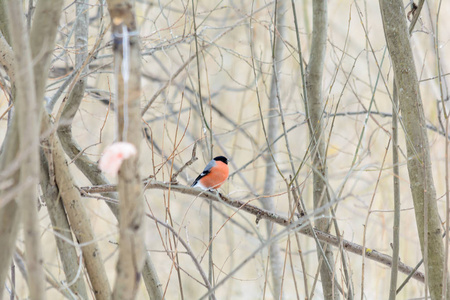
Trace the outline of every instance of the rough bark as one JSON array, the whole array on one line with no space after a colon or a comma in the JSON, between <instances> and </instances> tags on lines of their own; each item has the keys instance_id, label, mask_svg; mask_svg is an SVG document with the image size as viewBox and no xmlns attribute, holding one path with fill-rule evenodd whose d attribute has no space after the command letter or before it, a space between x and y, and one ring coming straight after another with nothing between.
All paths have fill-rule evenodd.
<instances>
[{"instance_id":1,"label":"rough bark","mask_svg":"<svg viewBox=\"0 0 450 300\"><path fill-rule=\"evenodd\" d=\"M132 1L107 0L112 26L112 30L114 37L114 60L116 71L116 88L117 94L118 140L128 142L134 145L139 152L141 137L140 98L140 50L133 5ZM117 274L113 294L113 299L135 299L139 285L142 271L145 261L145 253L143 219L143 202L141 182L138 167L139 154L124 161L119 172L118 190L119 194L119 229L120 233L119 254L117 265Z\"/></svg>"},{"instance_id":2,"label":"rough bark","mask_svg":"<svg viewBox=\"0 0 450 300\"><path fill-rule=\"evenodd\" d=\"M327 172L325 146L324 121L323 115L324 109L322 94L322 82L327 39L327 29L328 25L327 4L326 0L313 1L313 24L312 41L306 78L307 88L307 111L309 119L310 134L312 149L311 153L313 162L313 181L314 191L313 195L314 209L318 209L322 206L327 205L329 200L327 196L326 185ZM324 298L327 299L339 299L339 292L337 287L334 283L334 262L333 253L330 248L321 243L321 245L324 250L326 259L329 263L321 263L320 272ZM320 230L328 232L330 225L330 214L329 210L324 210L322 214L318 215L315 221L315 226ZM325 259L319 249L318 256L320 260Z\"/></svg>"},{"instance_id":3,"label":"rough bark","mask_svg":"<svg viewBox=\"0 0 450 300\"><path fill-rule=\"evenodd\" d=\"M417 226L421 248L423 254L430 293L432 299L440 299L442 295L444 267L444 253L441 224L437 207L435 186L433 181L429 148L424 112L414 60L409 38L408 30L402 0L380 0L380 5L387 46L391 57L398 94L401 113L405 130L407 153L408 157L407 164L410 182L410 186L413 199ZM450 290L443 298L450 299Z\"/></svg>"},{"instance_id":4,"label":"rough bark","mask_svg":"<svg viewBox=\"0 0 450 300\"><path fill-rule=\"evenodd\" d=\"M20 165L20 180L18 184L20 191L17 199L21 213L24 235L29 293L32 299L45 299L45 287L42 252L40 242L40 230L37 212L37 187L39 175L39 127L37 126L40 112L35 93L34 78L32 70L33 66L28 35L21 3L14 0L10 0L7 4L9 16L17 16L9 19L9 26L12 46L14 50L14 61L16 78L15 85L17 89L15 104L15 108L18 126Z\"/></svg>"}]
</instances>

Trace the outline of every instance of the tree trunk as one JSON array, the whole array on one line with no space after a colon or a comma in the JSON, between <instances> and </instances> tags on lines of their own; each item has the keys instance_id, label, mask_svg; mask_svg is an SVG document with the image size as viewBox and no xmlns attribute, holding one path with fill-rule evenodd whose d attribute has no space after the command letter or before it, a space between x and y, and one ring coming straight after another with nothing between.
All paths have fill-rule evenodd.
<instances>
[{"instance_id":1,"label":"tree trunk","mask_svg":"<svg viewBox=\"0 0 450 300\"><path fill-rule=\"evenodd\" d=\"M410 182L410 186L414 203L416 221L422 252L424 259L429 288L432 299L441 299L444 269L444 252L441 227L436 200L436 193L432 173L428 139L426 129L426 123L413 56L410 44L408 30L402 0L380 0L380 5L387 46L391 57L398 94L401 113L405 130L407 153L408 157L407 164ZM443 298L450 299L450 294L449 290Z\"/></svg>"},{"instance_id":2,"label":"tree trunk","mask_svg":"<svg viewBox=\"0 0 450 300\"><path fill-rule=\"evenodd\" d=\"M19 147L18 138L18 121L14 115L11 122L4 141L0 158L0 169L2 173L13 168L12 172L8 172L8 178L10 185L1 189L0 192L0 243L1 247L0 248L0 285L4 285L11 262L11 258L14 250L20 222L20 217L18 203L13 199L5 200L5 196L11 197L11 194L17 193L15 188L19 181L19 174L18 169L14 169L14 164L16 160ZM0 299L3 299L2 295L5 288L0 288Z\"/></svg>"},{"instance_id":3,"label":"tree trunk","mask_svg":"<svg viewBox=\"0 0 450 300\"><path fill-rule=\"evenodd\" d=\"M264 186L264 195L273 195L275 191L277 171L276 165L277 150L277 146L274 142L278 135L280 125L279 121L280 115L278 101L280 101L279 89L280 71L282 62L284 45L279 36L282 36L285 30L284 25L285 1L281 1L275 11L274 15L275 21L273 35L273 41L274 45L272 54L273 72L270 90L269 107L267 133L267 141L270 146L272 144L270 151L272 155L266 155L266 170ZM282 292L282 284L284 260L279 243L274 242L269 248L269 253L274 299L284 299ZM265 210L276 212L275 199L271 197L260 199ZM276 225L270 222L266 222L267 238L269 239L276 234Z\"/></svg>"},{"instance_id":4,"label":"tree trunk","mask_svg":"<svg viewBox=\"0 0 450 300\"><path fill-rule=\"evenodd\" d=\"M5 283L6 273L10 265L11 256L15 247L15 242L19 226L19 215L18 206L14 194L17 194L17 189L19 178L19 173L14 166L19 152L19 122L15 116L12 117L12 123L9 127L2 147L2 151L0 159L0 170L8 175L11 185L5 188L0 191L2 198L5 203L0 204L0 243L3 247L0 247L0 284ZM35 98L38 103L43 97L50 59L50 56L54 49L55 39L62 8L63 0L56 1L38 1L36 9L35 16L30 36L30 46L32 55L33 63ZM10 50L7 46L8 39L2 39L1 45L2 56ZM4 6L6 1L2 0L0 3L0 14L4 14L6 10ZM2 33L6 30L6 23L4 19L0 23ZM14 74L6 70L9 75L14 75L10 78L15 78ZM0 289L0 299L2 296L3 289ZM9 62L7 66L14 65ZM5 198L12 197L8 201ZM13 91L15 89L13 81ZM12 55L7 56L12 58Z\"/></svg>"},{"instance_id":5,"label":"tree trunk","mask_svg":"<svg viewBox=\"0 0 450 300\"><path fill-rule=\"evenodd\" d=\"M140 89L140 66L141 62L139 42L133 5L132 1L108 0L107 2L112 24L112 32L114 36L114 60L116 71L116 93L118 132L118 140L130 143L136 147L138 154L141 140ZM144 211L141 182L138 167L139 154L124 161L120 169L118 186L119 198L119 228L120 232L119 257L117 264L117 274L113 294L113 299L135 299L139 285L142 271L145 261L145 250L143 221Z\"/></svg>"},{"instance_id":6,"label":"tree trunk","mask_svg":"<svg viewBox=\"0 0 450 300\"><path fill-rule=\"evenodd\" d=\"M325 147L324 120L323 116L324 108L322 96L322 81L326 49L328 24L327 5L327 0L313 1L313 23L312 42L306 76L307 96L307 113L312 143L313 177L314 194L313 192L314 210L328 204L328 196L326 184L327 172ZM339 299L339 292L334 282L334 261L332 249L322 242L320 246L324 249L325 259L319 249L318 254L319 260L328 260L320 265L320 271L322 286L325 299ZM325 210L323 214L317 216L315 223L317 229L328 232L331 223L329 210Z\"/></svg>"},{"instance_id":7,"label":"tree trunk","mask_svg":"<svg viewBox=\"0 0 450 300\"><path fill-rule=\"evenodd\" d=\"M18 185L20 189L17 201L19 205L24 234L25 250L29 292L31 299L45 299L45 285L42 252L40 242L40 230L37 211L37 187L39 176L39 129L38 125L40 110L36 97L33 72L33 65L28 33L25 22L21 3L14 0L9 0L8 5L9 16L17 16L9 19L10 23L11 43L15 53L14 60L16 78L15 85L17 89L15 102L16 116L18 123L20 178Z\"/></svg>"}]
</instances>

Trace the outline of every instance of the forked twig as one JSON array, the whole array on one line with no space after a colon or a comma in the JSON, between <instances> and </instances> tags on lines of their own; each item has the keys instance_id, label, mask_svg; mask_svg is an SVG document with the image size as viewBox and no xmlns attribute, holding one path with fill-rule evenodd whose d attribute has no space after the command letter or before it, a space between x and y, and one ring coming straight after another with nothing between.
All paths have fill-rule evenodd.
<instances>
[{"instance_id":1,"label":"forked twig","mask_svg":"<svg viewBox=\"0 0 450 300\"><path fill-rule=\"evenodd\" d=\"M195 143L192 151L192 155L191 159L184 164L180 169L171 176L171 183L178 183L177 179L176 179L179 174L187 167L189 166L197 160L199 159L196 156L196 152L197 144Z\"/></svg>"}]
</instances>

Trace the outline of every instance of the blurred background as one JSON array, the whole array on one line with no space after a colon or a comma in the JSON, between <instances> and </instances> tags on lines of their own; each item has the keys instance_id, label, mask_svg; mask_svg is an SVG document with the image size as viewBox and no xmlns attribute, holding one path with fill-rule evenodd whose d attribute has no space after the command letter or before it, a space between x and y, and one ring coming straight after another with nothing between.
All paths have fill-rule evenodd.
<instances>
[{"instance_id":1,"label":"blurred background","mask_svg":"<svg viewBox=\"0 0 450 300\"><path fill-rule=\"evenodd\" d=\"M269 109L272 77L275 1L163 1L136 1L135 6L142 51L142 109L151 102L143 117L143 137L140 150L140 177L165 182L192 157L193 146L197 143L197 160L178 176L179 184L190 185L213 156L224 155L230 159L230 177L220 190L224 195L260 206L263 197L272 196L277 214L288 216L290 196L284 179L298 172L298 187L309 214L313 212L309 130L306 122L300 54L305 69L310 56L312 25L312 1L279 1L277 15L282 25L276 33L282 46L281 58L278 62L278 79L279 95L276 109ZM392 68L386 46L378 1L328 1L328 33L323 82L324 120L327 148L328 184L342 238L361 245L365 235L365 246L392 256L393 195L392 130ZM445 1L427 1L412 35L411 40L426 118L438 203L445 220L446 168L447 163L442 103L448 104L448 64L450 25L446 17L450 12L450 3ZM214 282L219 282L246 259L250 258L241 269L216 290L216 299L274 299L268 257L268 245L252 255L264 242L267 235L264 221L256 225L254 216L214 202L214 239L213 244ZM101 38L98 52L90 64L86 91L72 126L74 137L92 160L98 161L103 149L115 141L115 121L114 105L115 83L109 15L104 1L93 1L89 2L89 52ZM202 198L150 188L144 193L146 212L171 225L188 244L204 270L208 271L209 221L209 203ZM198 299L207 292L191 258L166 229L148 218L145 223L146 246L152 258L167 299ZM284 299L306 299L314 290L313 299L322 299L322 285L314 280L317 276L318 258L314 238L298 235L304 262L303 269L294 235L290 232L277 241L283 261L282 283ZM45 96L50 99L74 69L76 50L72 33L77 18L74 1L66 1L60 23ZM418 238L406 164L407 159L404 132L400 125L400 177L401 197L400 260L413 268L422 258ZM110 281L114 281L119 236L117 220L103 200L86 197L84 201L99 244ZM367 259L362 274L362 256L346 253L356 299L386 299L389 294L390 268ZM44 204L39 212L46 272L57 281L65 280L47 211ZM273 153L278 169L273 179L274 194L264 195L267 168L271 157L266 138L269 129L277 138ZM426 291L424 285L412 279L399 294L397 299L421 299ZM89 182L69 158L69 165L78 186L90 186ZM343 285L342 257L337 248L333 248L337 280ZM26 281L17 272L16 287L19 300L26 295ZM8 82L3 79L0 107L2 113L8 109L7 94ZM9 117L2 115L0 133L5 135ZM64 299L59 292L53 289L49 291L49 299ZM145 287L141 284L137 299L148 299ZM276 129L269 126L269 118L278 118ZM179 268L177 272L172 256L177 251ZM410 1L404 1L406 15L411 9ZM34 1L24 1L24 7L27 12ZM51 112L55 116L64 94ZM293 2L299 31L295 30ZM442 75L439 81L437 51ZM400 284L407 276L399 273ZM275 232L284 229L274 224ZM306 280L308 295L303 286Z\"/></svg>"}]
</instances>

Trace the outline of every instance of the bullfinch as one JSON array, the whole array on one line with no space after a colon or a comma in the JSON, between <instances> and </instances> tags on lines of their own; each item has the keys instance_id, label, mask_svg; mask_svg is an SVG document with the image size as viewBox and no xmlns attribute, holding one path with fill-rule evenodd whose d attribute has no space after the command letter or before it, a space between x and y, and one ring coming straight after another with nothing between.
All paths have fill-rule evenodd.
<instances>
[{"instance_id":1,"label":"bullfinch","mask_svg":"<svg viewBox=\"0 0 450 300\"><path fill-rule=\"evenodd\" d=\"M225 182L229 175L228 160L225 156L217 156L212 160L208 163L203 171L195 180L190 187L199 187L205 190L210 189L217 189Z\"/></svg>"}]
</instances>

